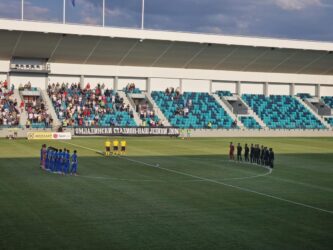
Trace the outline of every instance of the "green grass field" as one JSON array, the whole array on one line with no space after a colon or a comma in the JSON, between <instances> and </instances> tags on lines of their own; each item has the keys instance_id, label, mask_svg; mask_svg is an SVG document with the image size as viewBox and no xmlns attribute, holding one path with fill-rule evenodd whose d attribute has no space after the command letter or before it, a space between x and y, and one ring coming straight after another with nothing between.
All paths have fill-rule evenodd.
<instances>
[{"instance_id":1,"label":"green grass field","mask_svg":"<svg viewBox=\"0 0 333 250\"><path fill-rule=\"evenodd\" d=\"M33 141L21 140L12 141L0 139L0 249L280 249L333 249L333 138L257 138L245 139L233 138L233 142L254 142L273 147L276 154L275 168L272 173L261 167L227 161L228 144L231 139L213 138L192 139L188 141L166 138L128 138L128 155L122 158L116 157L106 158L95 152L103 149L104 138L82 138L69 141L72 145L57 141L46 141L47 145L77 149L79 153L79 176L62 176L45 172L39 169L39 152L42 141Z\"/></svg>"}]
</instances>

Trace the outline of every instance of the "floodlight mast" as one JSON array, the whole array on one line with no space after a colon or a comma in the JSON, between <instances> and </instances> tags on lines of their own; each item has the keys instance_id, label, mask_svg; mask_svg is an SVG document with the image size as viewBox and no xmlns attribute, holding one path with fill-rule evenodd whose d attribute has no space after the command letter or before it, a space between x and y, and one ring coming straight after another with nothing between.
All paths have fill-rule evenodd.
<instances>
[{"instance_id":1,"label":"floodlight mast","mask_svg":"<svg viewBox=\"0 0 333 250\"><path fill-rule=\"evenodd\" d=\"M142 11L141 26L142 31L144 28L144 18L145 4L145 0L142 0Z\"/></svg>"},{"instance_id":2,"label":"floodlight mast","mask_svg":"<svg viewBox=\"0 0 333 250\"><path fill-rule=\"evenodd\" d=\"M63 0L63 24L65 24L66 20L66 0Z\"/></svg>"},{"instance_id":3,"label":"floodlight mast","mask_svg":"<svg viewBox=\"0 0 333 250\"><path fill-rule=\"evenodd\" d=\"M23 22L24 18L24 0L21 0L21 19Z\"/></svg>"},{"instance_id":4,"label":"floodlight mast","mask_svg":"<svg viewBox=\"0 0 333 250\"><path fill-rule=\"evenodd\" d=\"M105 0L103 0L103 3L102 10L103 8L102 12L103 10L102 19L102 24L103 28L105 25Z\"/></svg>"}]
</instances>

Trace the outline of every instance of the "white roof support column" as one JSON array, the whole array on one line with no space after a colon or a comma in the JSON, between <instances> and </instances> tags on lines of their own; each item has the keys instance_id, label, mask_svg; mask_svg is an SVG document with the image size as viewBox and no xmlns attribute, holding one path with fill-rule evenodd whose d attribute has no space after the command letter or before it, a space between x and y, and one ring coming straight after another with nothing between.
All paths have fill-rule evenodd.
<instances>
[{"instance_id":1,"label":"white roof support column","mask_svg":"<svg viewBox=\"0 0 333 250\"><path fill-rule=\"evenodd\" d=\"M151 79L149 76L146 80L146 89L147 93L149 93L150 95L151 91Z\"/></svg>"},{"instance_id":2,"label":"white roof support column","mask_svg":"<svg viewBox=\"0 0 333 250\"><path fill-rule=\"evenodd\" d=\"M322 85L318 84L316 85L315 86L315 96L319 98L321 97L321 86Z\"/></svg>"},{"instance_id":3,"label":"white roof support column","mask_svg":"<svg viewBox=\"0 0 333 250\"><path fill-rule=\"evenodd\" d=\"M290 86L290 95L293 96L295 95L295 83L291 83Z\"/></svg>"},{"instance_id":4,"label":"white roof support column","mask_svg":"<svg viewBox=\"0 0 333 250\"><path fill-rule=\"evenodd\" d=\"M209 94L212 94L213 92L213 82L211 79L209 82Z\"/></svg>"},{"instance_id":5,"label":"white roof support column","mask_svg":"<svg viewBox=\"0 0 333 250\"><path fill-rule=\"evenodd\" d=\"M114 83L113 90L116 91L118 90L118 76L115 76L114 81Z\"/></svg>"},{"instance_id":6,"label":"white roof support column","mask_svg":"<svg viewBox=\"0 0 333 250\"><path fill-rule=\"evenodd\" d=\"M80 85L82 89L85 87L84 84L84 75L81 75L80 78Z\"/></svg>"},{"instance_id":7,"label":"white roof support column","mask_svg":"<svg viewBox=\"0 0 333 250\"><path fill-rule=\"evenodd\" d=\"M263 88L263 92L264 96L268 96L268 90L269 86L268 82L265 82Z\"/></svg>"},{"instance_id":8,"label":"white roof support column","mask_svg":"<svg viewBox=\"0 0 333 250\"><path fill-rule=\"evenodd\" d=\"M183 79L179 79L179 85L180 93L183 93Z\"/></svg>"},{"instance_id":9,"label":"white roof support column","mask_svg":"<svg viewBox=\"0 0 333 250\"><path fill-rule=\"evenodd\" d=\"M238 81L236 83L236 94L240 96L241 94L241 83L242 82Z\"/></svg>"}]
</instances>

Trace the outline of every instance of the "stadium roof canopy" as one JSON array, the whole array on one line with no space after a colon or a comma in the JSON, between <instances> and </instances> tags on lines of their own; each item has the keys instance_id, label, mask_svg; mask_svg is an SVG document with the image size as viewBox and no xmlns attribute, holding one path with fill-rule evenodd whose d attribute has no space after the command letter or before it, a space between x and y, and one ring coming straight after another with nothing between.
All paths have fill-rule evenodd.
<instances>
[{"instance_id":1,"label":"stadium roof canopy","mask_svg":"<svg viewBox=\"0 0 333 250\"><path fill-rule=\"evenodd\" d=\"M0 60L9 60L14 57L33 58L46 58L49 62L60 63L115 65L149 67L180 68L218 70L246 71L251 72L268 72L306 74L333 75L333 43L308 41L279 39L216 35L161 31L100 27L77 25L22 21L0 20Z\"/></svg>"}]
</instances>

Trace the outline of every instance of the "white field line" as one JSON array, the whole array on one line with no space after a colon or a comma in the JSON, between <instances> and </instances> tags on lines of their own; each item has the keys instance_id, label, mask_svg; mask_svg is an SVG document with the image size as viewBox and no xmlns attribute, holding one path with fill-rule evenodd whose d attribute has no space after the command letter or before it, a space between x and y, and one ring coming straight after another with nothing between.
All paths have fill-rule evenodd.
<instances>
[{"instance_id":1,"label":"white field line","mask_svg":"<svg viewBox=\"0 0 333 250\"><path fill-rule=\"evenodd\" d=\"M308 208L319 211L324 212L331 214L333 214L333 211L325 209L298 202L272 195L260 192L246 188L233 185L219 181L202 177L175 170L170 169L162 167L157 164L156 165L152 164L145 163L144 165L157 168L162 170L181 175L191 177L195 179L204 181L221 185L228 187L255 194L270 198L288 203ZM102 151L100 151L90 148L85 147L67 142L62 142L70 145L79 147L84 148L88 150L100 153ZM134 162L143 163L143 162L130 159L126 157L120 157L119 155L119 158L130 160Z\"/></svg>"},{"instance_id":2,"label":"white field line","mask_svg":"<svg viewBox=\"0 0 333 250\"><path fill-rule=\"evenodd\" d=\"M228 178L224 178L220 180L240 180L251 179L266 176L271 174L272 173L272 169L267 167L259 166L268 170L268 172L261 174L250 176L242 177ZM148 166L155 167L159 167L159 164L152 164L137 160L129 158L130 157L120 156L115 156L117 157L129 161L142 164ZM79 147L95 152L102 154L103 154L103 152L98 150L86 147L71 143L67 142L63 142L63 143ZM101 178L97 176L96 177L90 176L80 176L82 177L100 179L105 179L109 177L101 177ZM241 164L254 165L246 162L245 162L239 162L237 163ZM227 160L222 160L225 162L230 162ZM155 181L153 180L145 180L148 181ZM126 181L126 179L124 179L122 180ZM199 179L195 180L198 181L198 180ZM203 180L202 180L200 181L205 181Z\"/></svg>"}]
</instances>

